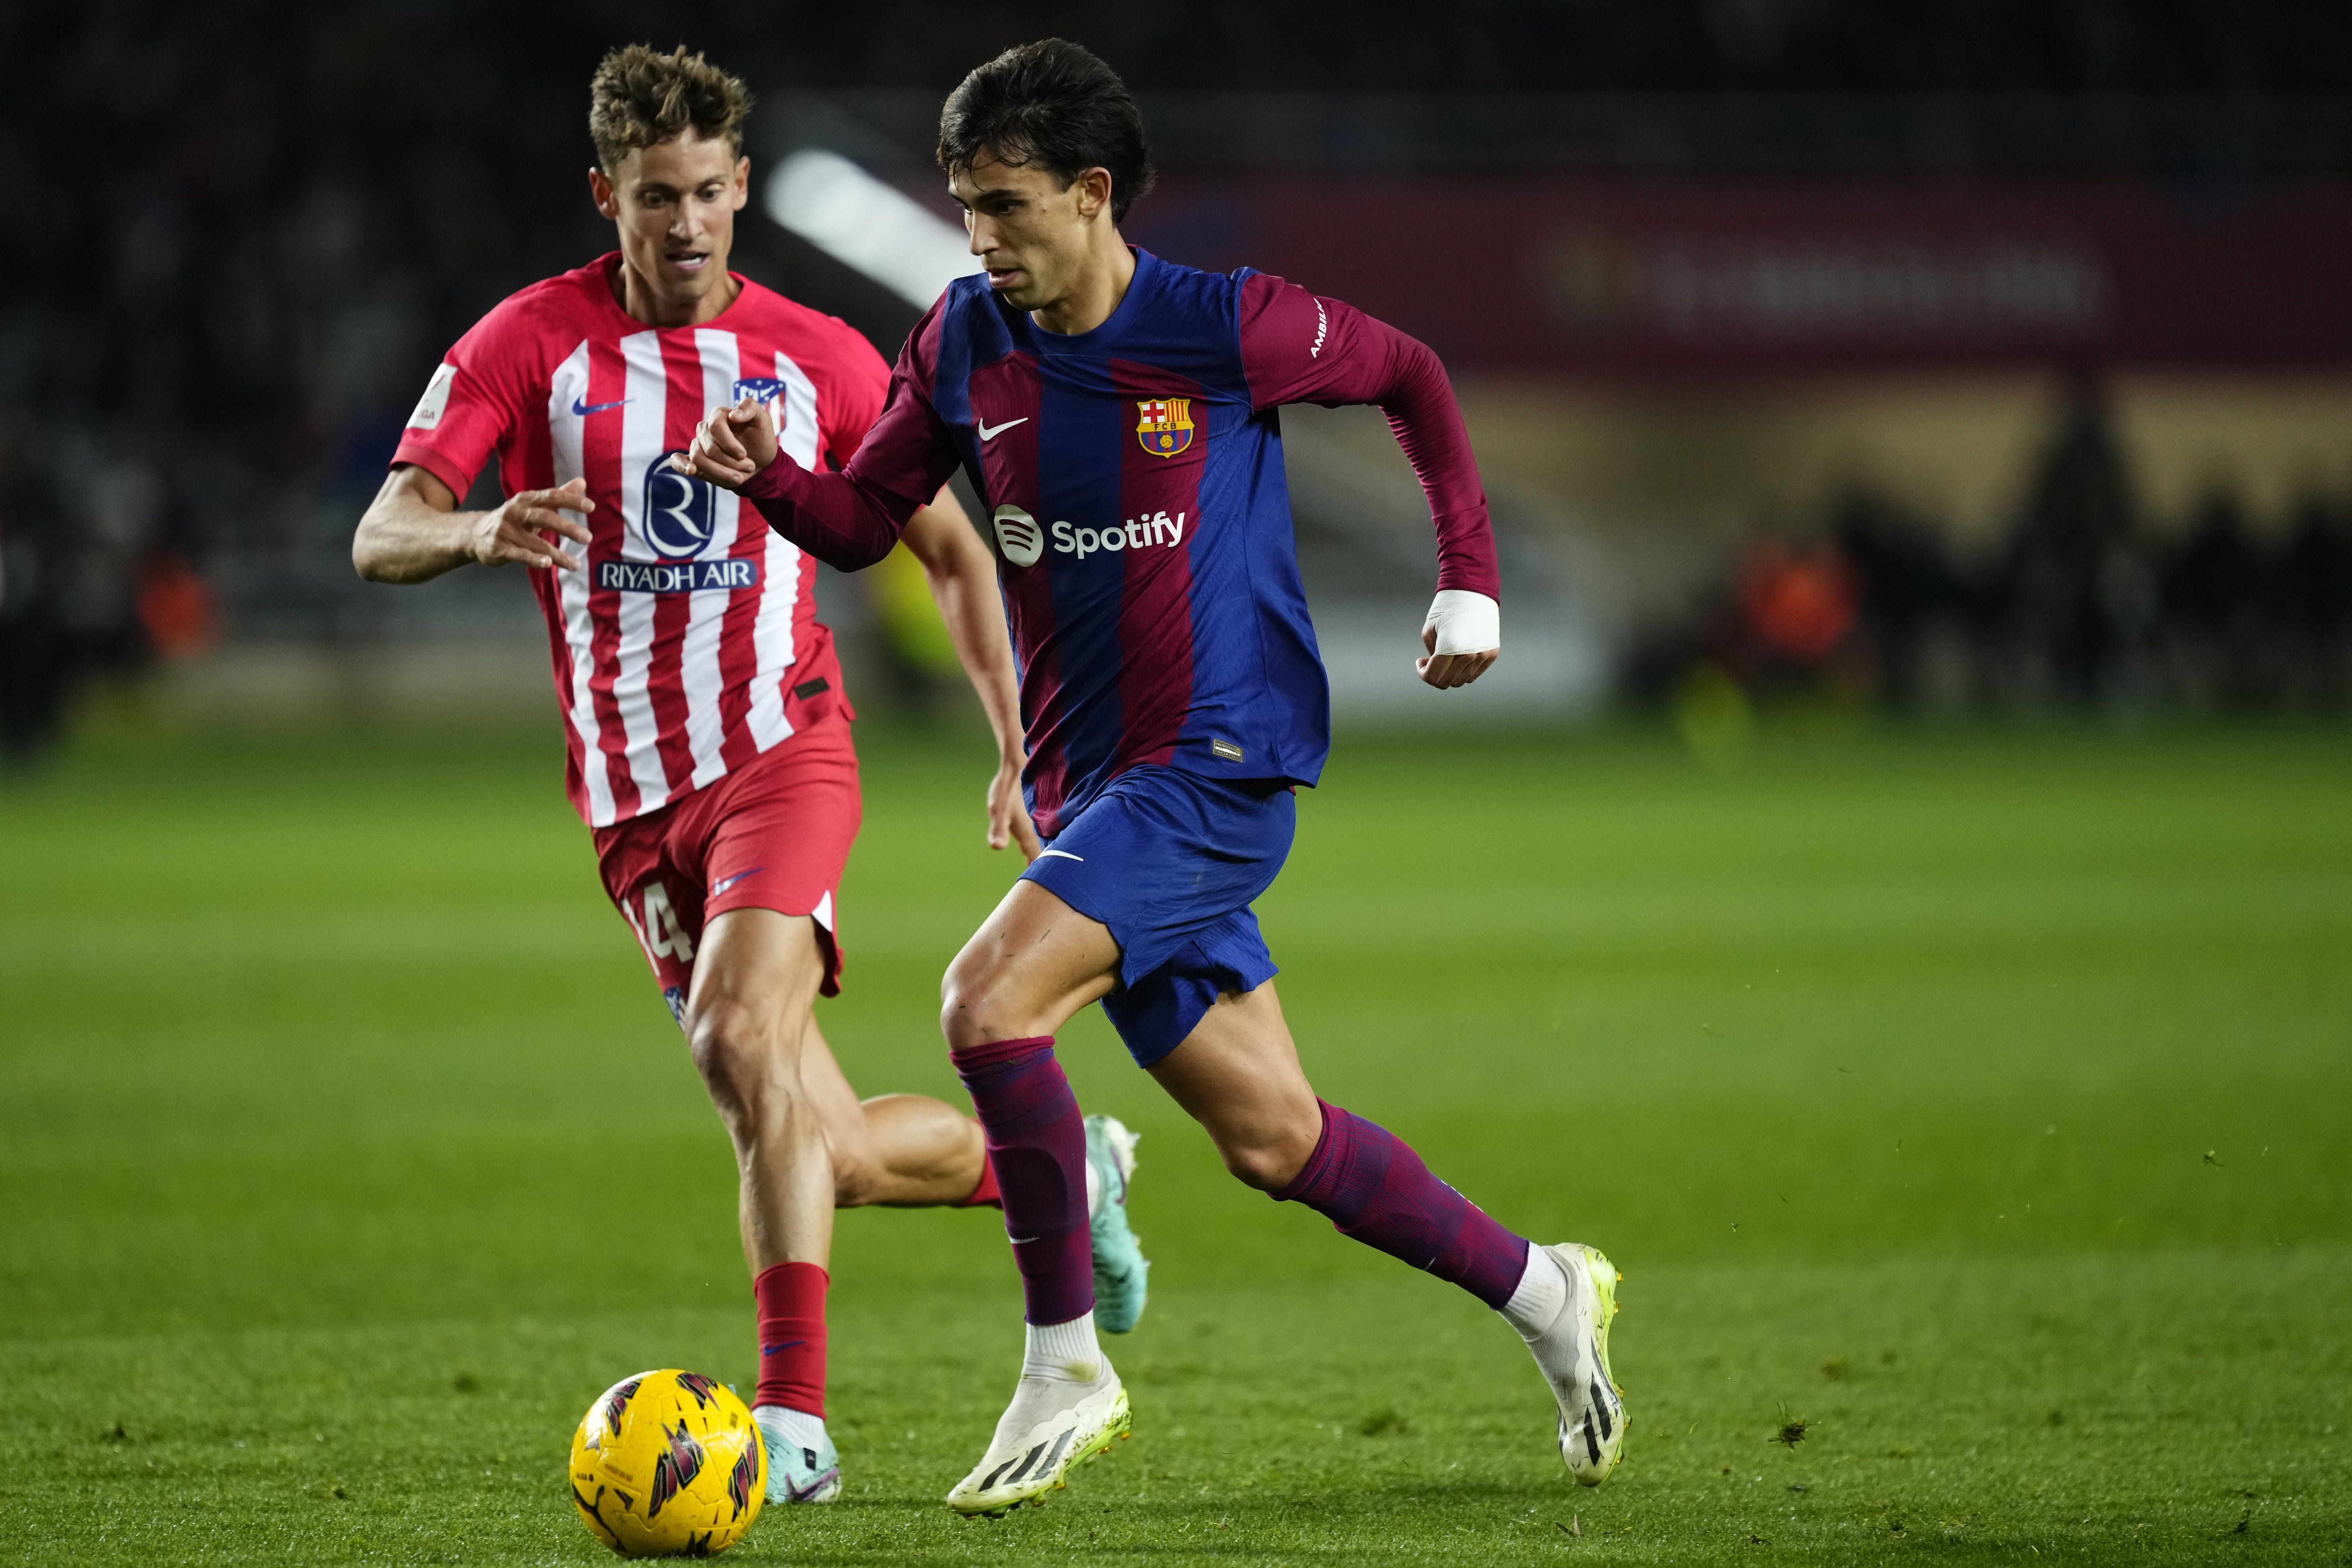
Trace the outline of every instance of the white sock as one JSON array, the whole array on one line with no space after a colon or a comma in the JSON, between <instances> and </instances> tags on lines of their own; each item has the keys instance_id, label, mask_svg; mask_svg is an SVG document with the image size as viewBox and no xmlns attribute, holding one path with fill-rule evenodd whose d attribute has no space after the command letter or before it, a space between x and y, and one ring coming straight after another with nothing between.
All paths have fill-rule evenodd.
<instances>
[{"instance_id":1,"label":"white sock","mask_svg":"<svg viewBox=\"0 0 2352 1568\"><path fill-rule=\"evenodd\" d=\"M1079 1318L1054 1325L1027 1324L1022 1377L1086 1384L1096 1382L1102 1373L1104 1359L1097 1342L1093 1311L1089 1311Z\"/></svg>"},{"instance_id":2,"label":"white sock","mask_svg":"<svg viewBox=\"0 0 2352 1568\"><path fill-rule=\"evenodd\" d=\"M1548 1331L1568 1303L1570 1283L1557 1260L1545 1249L1530 1242L1524 1273L1512 1296L1499 1310L1525 1340L1534 1341Z\"/></svg>"},{"instance_id":3,"label":"white sock","mask_svg":"<svg viewBox=\"0 0 2352 1568\"><path fill-rule=\"evenodd\" d=\"M825 1428L823 1417L793 1408L773 1405L757 1406L753 1412L756 1422L773 1445L779 1444L792 1447L820 1450L825 1442Z\"/></svg>"}]
</instances>

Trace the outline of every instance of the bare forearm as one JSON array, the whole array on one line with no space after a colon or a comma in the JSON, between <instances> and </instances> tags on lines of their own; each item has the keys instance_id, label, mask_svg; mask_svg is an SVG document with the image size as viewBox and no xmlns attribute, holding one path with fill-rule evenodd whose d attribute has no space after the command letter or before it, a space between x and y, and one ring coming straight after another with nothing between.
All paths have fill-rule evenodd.
<instances>
[{"instance_id":1,"label":"bare forearm","mask_svg":"<svg viewBox=\"0 0 2352 1568\"><path fill-rule=\"evenodd\" d=\"M353 566L363 579L390 584L424 582L469 562L579 570L582 557L564 549L565 542L586 546L591 536L583 518L595 508L579 478L553 489L521 492L490 512L457 510L457 497L446 483L421 467L403 466L395 468L357 526L352 545Z\"/></svg>"},{"instance_id":2,"label":"bare forearm","mask_svg":"<svg viewBox=\"0 0 2352 1568\"><path fill-rule=\"evenodd\" d=\"M472 542L483 513L440 510L414 496L392 493L378 496L362 518L353 538L352 559L359 576L369 581L390 584L413 584L426 581L475 560Z\"/></svg>"},{"instance_id":3,"label":"bare forearm","mask_svg":"<svg viewBox=\"0 0 2352 1568\"><path fill-rule=\"evenodd\" d=\"M952 498L946 495L909 518L903 538L924 567L929 585L960 661L980 700L1003 756L1020 757L1024 750L1018 696L1018 683L992 557Z\"/></svg>"},{"instance_id":4,"label":"bare forearm","mask_svg":"<svg viewBox=\"0 0 2352 1568\"><path fill-rule=\"evenodd\" d=\"M1024 733L1018 701L1018 682L992 569L976 583L969 574L931 575L930 586L957 653L987 716L1003 754L1018 755L1024 752Z\"/></svg>"}]
</instances>

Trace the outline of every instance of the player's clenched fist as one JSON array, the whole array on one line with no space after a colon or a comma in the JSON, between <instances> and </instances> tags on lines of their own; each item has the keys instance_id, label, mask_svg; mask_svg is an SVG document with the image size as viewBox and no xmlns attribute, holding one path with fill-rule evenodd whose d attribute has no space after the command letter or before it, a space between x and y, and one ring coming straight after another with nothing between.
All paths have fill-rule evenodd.
<instances>
[{"instance_id":1,"label":"player's clenched fist","mask_svg":"<svg viewBox=\"0 0 2352 1568\"><path fill-rule=\"evenodd\" d=\"M715 407L701 424L688 450L672 459L675 468L731 490L775 460L779 447L777 432L767 405L747 395L735 405Z\"/></svg>"},{"instance_id":2,"label":"player's clenched fist","mask_svg":"<svg viewBox=\"0 0 2352 1568\"><path fill-rule=\"evenodd\" d=\"M592 541L589 528L568 513L585 514L594 509L583 478L575 478L559 488L520 492L499 508L478 514L468 546L475 560L488 566L518 562L530 567L579 570L583 563L556 542L559 537L585 546Z\"/></svg>"},{"instance_id":3,"label":"player's clenched fist","mask_svg":"<svg viewBox=\"0 0 2352 1568\"><path fill-rule=\"evenodd\" d=\"M1499 658L1499 608L1493 597L1459 588L1439 590L1423 629L1423 642L1428 656L1416 660L1416 668L1424 684L1442 689L1466 686L1485 673Z\"/></svg>"}]
</instances>

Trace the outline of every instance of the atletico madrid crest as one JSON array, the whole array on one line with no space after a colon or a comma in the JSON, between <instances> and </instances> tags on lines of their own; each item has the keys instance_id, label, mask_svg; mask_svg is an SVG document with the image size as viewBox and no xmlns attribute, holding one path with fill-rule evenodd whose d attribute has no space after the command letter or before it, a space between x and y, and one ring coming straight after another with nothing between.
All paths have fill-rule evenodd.
<instances>
[{"instance_id":1,"label":"atletico madrid crest","mask_svg":"<svg viewBox=\"0 0 2352 1568\"><path fill-rule=\"evenodd\" d=\"M1192 443L1194 428L1190 414L1190 398L1169 398L1138 402L1140 417L1136 433L1144 450L1157 457L1170 458L1186 451Z\"/></svg>"}]
</instances>

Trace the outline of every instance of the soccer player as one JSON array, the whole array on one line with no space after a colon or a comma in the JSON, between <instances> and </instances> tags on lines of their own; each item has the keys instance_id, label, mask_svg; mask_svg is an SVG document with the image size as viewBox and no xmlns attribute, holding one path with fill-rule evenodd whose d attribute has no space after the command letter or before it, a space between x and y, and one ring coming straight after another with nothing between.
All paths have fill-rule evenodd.
<instances>
[{"instance_id":1,"label":"soccer player","mask_svg":"<svg viewBox=\"0 0 2352 1568\"><path fill-rule=\"evenodd\" d=\"M847 702L830 634L814 614L814 563L719 491L669 467L711 402L752 399L798 465L845 458L881 409L889 377L879 354L851 329L728 271L732 226L749 189L740 131L750 100L740 82L696 56L628 47L605 58L593 79L591 195L618 230L619 251L509 297L461 339L432 378L353 542L358 572L375 582L418 583L466 563L524 563L546 619L568 742L567 792L593 832L605 890L634 928L737 1150L743 1243L754 1280L761 1353L753 1410L769 1446L771 1501L826 1501L841 1488L835 1450L824 1427L826 1266L835 1205L993 1204L997 1189L977 1125L943 1101L903 1093L858 1101L812 1016L814 996L837 993L841 965L835 894L862 810ZM905 514L901 538L921 564L999 742L1000 765L987 794L989 843L1035 854L1037 839L1017 792L1023 752L1013 666L986 550L953 499L936 487ZM1109 1118L1090 1118L1087 1169L1116 1327L1129 1327L1144 1304L1145 1266L1123 1215L1134 1139ZM493 449L509 500L483 513L457 507Z\"/></svg>"},{"instance_id":2,"label":"soccer player","mask_svg":"<svg viewBox=\"0 0 2352 1568\"><path fill-rule=\"evenodd\" d=\"M1118 226L1151 178L1139 114L1118 76L1080 47L1054 39L1013 49L971 72L945 102L938 155L987 273L952 283L904 346L881 418L840 473L821 473L779 444L768 408L750 399L711 411L679 465L750 499L778 533L845 570L877 561L959 463L990 505L1003 592L1023 673L1027 799L1046 847L948 970L942 1026L985 1132L1026 1298L1027 1348L1016 1392L981 1461L946 1500L962 1513L992 1513L1039 1496L1129 1425L1127 1394L1098 1346L1086 1237L1083 1123L1051 1038L1076 1009L1099 999L1135 1058L1206 1131L1243 1182L1328 1215L1342 1233L1463 1287L1519 1331L1557 1397L1559 1451L1577 1479L1598 1485L1619 1460L1625 1416L1606 1361L1618 1272L1592 1247L1530 1246L1433 1175L1411 1148L1378 1124L1319 1100L1302 1072L1250 904L1276 876L1292 840L1296 786L1316 783L1328 752L1328 690L1302 595L1280 457L1278 407L1291 402L1380 405L1422 479L1438 531L1438 593L1422 632L1421 679L1443 690L1476 680L1499 653L1498 578L1487 511L1465 427L1443 368L1427 347L1345 305L1250 269L1212 276L1129 247Z\"/></svg>"}]
</instances>

